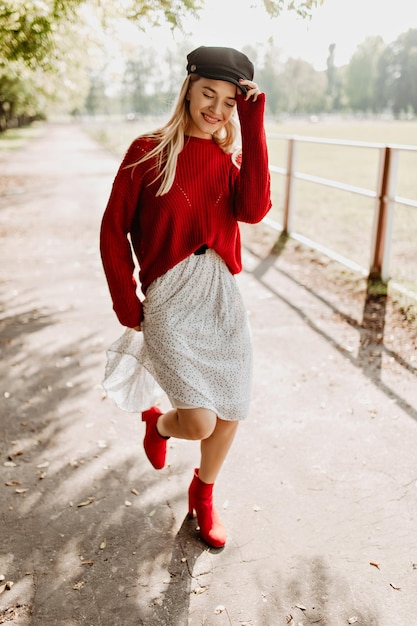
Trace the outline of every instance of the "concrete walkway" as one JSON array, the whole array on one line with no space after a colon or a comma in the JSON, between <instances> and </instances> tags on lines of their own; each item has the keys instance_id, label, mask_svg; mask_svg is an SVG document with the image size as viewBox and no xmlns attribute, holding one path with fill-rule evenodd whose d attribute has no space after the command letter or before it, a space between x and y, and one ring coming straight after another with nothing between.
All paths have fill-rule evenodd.
<instances>
[{"instance_id":1,"label":"concrete walkway","mask_svg":"<svg viewBox=\"0 0 417 626\"><path fill-rule=\"evenodd\" d=\"M377 376L359 357L358 333L325 298L304 288L292 277L290 261L283 255L259 258L250 247L244 249L245 269L238 279L250 312L255 354L255 375L251 418L242 425L216 487L216 501L229 535L224 551L209 550L198 538L194 523L187 520L187 489L199 454L196 442L170 441L168 467L158 473L149 465L141 447L143 425L136 416L118 411L101 390L106 347L123 332L113 314L98 254L98 229L118 162L75 126L49 126L43 136L0 160L0 176L7 178L7 191L0 198L0 346L1 480L0 491L0 591L10 582L0 595L0 622L26 626L252 626L311 625L411 626L417 623L417 390L415 370L403 366L399 355L391 355L393 361L382 362Z\"/></svg>"}]
</instances>

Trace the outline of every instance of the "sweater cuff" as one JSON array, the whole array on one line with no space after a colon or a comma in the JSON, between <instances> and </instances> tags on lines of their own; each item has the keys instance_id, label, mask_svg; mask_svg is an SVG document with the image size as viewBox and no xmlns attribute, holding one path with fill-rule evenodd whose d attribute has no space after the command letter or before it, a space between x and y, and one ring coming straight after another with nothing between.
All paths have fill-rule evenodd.
<instances>
[{"instance_id":1,"label":"sweater cuff","mask_svg":"<svg viewBox=\"0 0 417 626\"><path fill-rule=\"evenodd\" d=\"M242 132L245 136L252 135L256 136L259 132L259 128L263 128L266 99L265 93L260 93L256 101L251 100L245 100L243 96L238 96L237 103L238 114Z\"/></svg>"},{"instance_id":2,"label":"sweater cuff","mask_svg":"<svg viewBox=\"0 0 417 626\"><path fill-rule=\"evenodd\" d=\"M143 306L141 301L138 298L132 307L128 311L125 306L119 305L114 304L113 308L116 314L121 325L125 326L129 328L134 328L140 325L143 320Z\"/></svg>"}]
</instances>

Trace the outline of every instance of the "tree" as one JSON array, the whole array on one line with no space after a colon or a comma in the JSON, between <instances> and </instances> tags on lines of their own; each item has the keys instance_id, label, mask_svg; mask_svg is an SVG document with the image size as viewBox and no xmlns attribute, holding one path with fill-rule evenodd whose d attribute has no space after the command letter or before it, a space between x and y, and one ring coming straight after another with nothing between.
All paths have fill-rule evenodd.
<instances>
[{"instance_id":1,"label":"tree","mask_svg":"<svg viewBox=\"0 0 417 626\"><path fill-rule=\"evenodd\" d=\"M249 49L245 50L249 57L255 61L256 71L255 80L260 84L267 95L267 99L266 104L268 113L272 114L276 114L284 109L281 89L280 86L279 76L283 69L283 63L281 59L281 51L274 45L272 41L269 41L264 56L263 63L257 59L258 55L256 49Z\"/></svg>"},{"instance_id":2,"label":"tree","mask_svg":"<svg viewBox=\"0 0 417 626\"><path fill-rule=\"evenodd\" d=\"M294 115L316 113L322 111L325 107L325 100L326 80L324 72L317 72L310 63L301 59L296 59L290 58L283 67L282 71L277 78L277 88L280 94L279 108L283 111Z\"/></svg>"},{"instance_id":3,"label":"tree","mask_svg":"<svg viewBox=\"0 0 417 626\"><path fill-rule=\"evenodd\" d=\"M380 105L376 96L376 88L379 64L385 49L385 45L381 37L377 36L367 38L362 44L358 46L356 51L352 57L346 70L345 91L349 105L352 109L365 112L367 111L378 112Z\"/></svg>"},{"instance_id":4,"label":"tree","mask_svg":"<svg viewBox=\"0 0 417 626\"><path fill-rule=\"evenodd\" d=\"M329 54L327 58L327 92L330 99L330 110L337 110L340 108L341 94L341 83L335 63L335 56L336 44L332 43L329 47Z\"/></svg>"},{"instance_id":5,"label":"tree","mask_svg":"<svg viewBox=\"0 0 417 626\"><path fill-rule=\"evenodd\" d=\"M392 110L397 117L404 113L412 112L417 113L417 29L411 29L398 37L396 41L387 46L379 58L375 88L376 97L381 109L388 108Z\"/></svg>"},{"instance_id":6,"label":"tree","mask_svg":"<svg viewBox=\"0 0 417 626\"><path fill-rule=\"evenodd\" d=\"M170 2L163 0L154 0L150 2L143 0L126 0L122 2L102 2L95 0L4 0L0 4L0 62L21 60L30 66L49 63L50 55L54 55L60 38L60 26L65 23L78 24L82 18L81 10L84 5L92 7L100 16L101 21L108 26L113 20L124 18L131 20L140 28L145 24L157 25L164 19L175 28L181 27L181 18L190 11L196 14L201 3L197 0L174 0ZM323 0L262 0L267 12L273 16L277 16L284 10L294 10L304 17L310 16L314 7L320 5Z\"/></svg>"},{"instance_id":7,"label":"tree","mask_svg":"<svg viewBox=\"0 0 417 626\"><path fill-rule=\"evenodd\" d=\"M145 22L157 24L163 17L175 27L179 27L182 14L187 10L196 11L196 0L175 0L171 3L164 0L154 0L150 2L143 0L130 0L122 3L102 2L95 0L4 0L0 5L0 63L19 60L31 67L40 66L49 67L55 56L61 52L62 27L65 31L68 24L78 25L83 22L82 8L87 4L94 9L102 23L109 26L113 20L125 17L141 25Z\"/></svg>"},{"instance_id":8,"label":"tree","mask_svg":"<svg viewBox=\"0 0 417 626\"><path fill-rule=\"evenodd\" d=\"M392 105L394 114L398 116L403 112L411 111L417 114L417 29L412 29L400 35L392 45L393 54L392 57L392 70L390 74L392 81L391 87Z\"/></svg>"}]
</instances>

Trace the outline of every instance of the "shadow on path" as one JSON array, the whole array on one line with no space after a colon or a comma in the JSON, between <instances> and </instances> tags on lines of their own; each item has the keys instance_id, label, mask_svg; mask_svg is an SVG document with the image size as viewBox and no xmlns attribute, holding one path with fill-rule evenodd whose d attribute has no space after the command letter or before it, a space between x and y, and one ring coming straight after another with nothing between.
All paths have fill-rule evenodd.
<instances>
[{"instance_id":1,"label":"shadow on path","mask_svg":"<svg viewBox=\"0 0 417 626\"><path fill-rule=\"evenodd\" d=\"M254 278L274 295L284 302L313 330L327 341L354 365L362 370L365 375L369 379L411 417L417 421L417 408L413 406L404 398L381 379L381 374L384 356L394 360L399 366L413 375L417 376L417 368L405 360L398 352L388 349L384 344L384 334L387 304L387 295L386 290L382 290L380 284L368 279L367 287L361 322L341 311L334 303L299 280L289 272L279 267L278 260L285 251L288 238L282 233L268 255L262 258L251 249L250 245L245 248L260 261L250 273ZM356 356L346 351L345 347L317 325L314 319L292 300L278 290L267 281L265 277L270 268L290 281L295 285L303 289L333 312L337 314L341 320L359 333L359 348Z\"/></svg>"}]
</instances>

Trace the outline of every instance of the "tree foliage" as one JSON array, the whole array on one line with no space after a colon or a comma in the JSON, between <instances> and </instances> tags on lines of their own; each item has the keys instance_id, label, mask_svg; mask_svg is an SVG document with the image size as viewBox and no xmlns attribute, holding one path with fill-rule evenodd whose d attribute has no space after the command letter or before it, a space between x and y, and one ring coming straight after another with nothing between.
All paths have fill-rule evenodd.
<instances>
[{"instance_id":1,"label":"tree foliage","mask_svg":"<svg viewBox=\"0 0 417 626\"><path fill-rule=\"evenodd\" d=\"M0 49L3 62L20 60L31 66L48 63L50 56L60 49L59 42L61 37L60 26L67 23L75 24L81 20L80 8L87 5L100 14L100 18L106 26L114 19L125 18L142 27L145 23L155 25L165 20L174 28L180 27L182 19L187 12L197 13L204 4L203 0L116 0L112 2L102 2L94 0L4 0L0 4ZM313 8L321 4L323 0L263 0L264 7L271 16L277 16L284 10L294 10L304 17L310 16Z\"/></svg>"},{"instance_id":2,"label":"tree foliage","mask_svg":"<svg viewBox=\"0 0 417 626\"><path fill-rule=\"evenodd\" d=\"M388 77L386 88L386 94L394 112L397 116L402 112L411 111L417 115L417 29L411 29L398 37L396 41L389 47L387 56L388 62L386 73Z\"/></svg>"},{"instance_id":3,"label":"tree foliage","mask_svg":"<svg viewBox=\"0 0 417 626\"><path fill-rule=\"evenodd\" d=\"M31 117L46 110L49 102L65 102L66 110L83 108L91 113L116 111L115 107L125 112L157 113L165 110L174 98L184 70L185 51L183 46L160 57L155 51L143 50L139 53L136 45L133 57L127 57L126 71L121 83L121 92L112 101L102 66L94 68L91 19L100 24L106 34L127 18L140 29L167 21L174 29L180 29L183 17L190 11L197 15L205 0L50 0L0 0L0 131L19 117ZM256 47L245 47L244 51L255 61L256 79L267 93L268 114L307 114L333 110L345 110L378 113L391 110L396 116L417 114L417 29L411 29L387 46L380 37L369 37L359 46L346 67L336 67L334 62L335 44L330 45L326 71L316 71L308 62L298 59L281 60L281 51L270 42ZM306 18L311 17L315 9L324 0L252 0L254 10L264 9L274 17L285 11L294 11ZM166 80L154 83L156 61L166 68Z\"/></svg>"},{"instance_id":4,"label":"tree foliage","mask_svg":"<svg viewBox=\"0 0 417 626\"><path fill-rule=\"evenodd\" d=\"M66 97L75 108L85 96L87 67L81 63L86 50L85 8L92 10L105 29L111 29L112 24L123 18L131 21L141 28L146 25L156 25L164 21L171 25L173 29L181 27L182 18L189 12L196 14L204 4L203 0L13 0L1 0L0 5L0 131L15 116L26 107L31 110L41 110L49 94L55 100L65 87ZM320 4L322 0L262 0L266 10L272 15L278 15L283 9L294 10L305 16L309 15L313 7ZM77 89L71 78L75 68L81 78ZM97 90L100 80L95 76L92 87ZM75 31L80 39L74 45ZM139 91L135 97L140 98Z\"/></svg>"},{"instance_id":5,"label":"tree foliage","mask_svg":"<svg viewBox=\"0 0 417 626\"><path fill-rule=\"evenodd\" d=\"M346 74L345 91L347 99L352 109L367 112L365 111L379 112L381 102L378 101L377 92L377 85L379 72L378 68L382 68L379 63L385 49L385 45L381 37L377 36L367 38L357 49L353 55L348 66Z\"/></svg>"},{"instance_id":6,"label":"tree foliage","mask_svg":"<svg viewBox=\"0 0 417 626\"><path fill-rule=\"evenodd\" d=\"M312 16L314 9L323 3L323 0L263 0L263 3L267 12L273 17L278 17L284 10L295 11L304 18Z\"/></svg>"}]
</instances>

